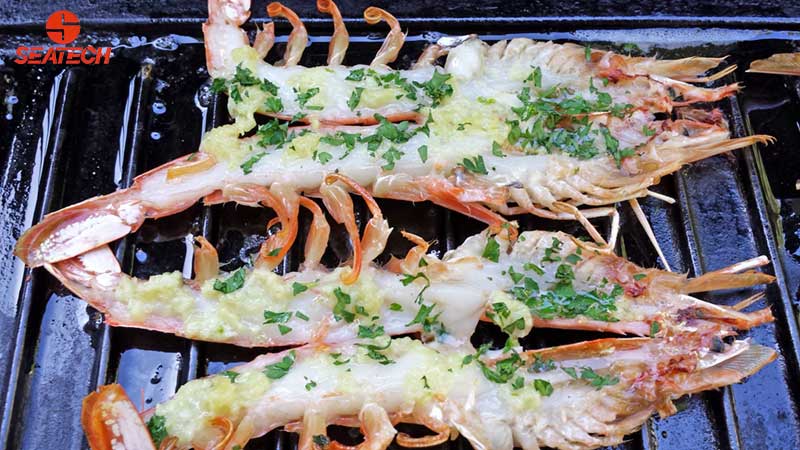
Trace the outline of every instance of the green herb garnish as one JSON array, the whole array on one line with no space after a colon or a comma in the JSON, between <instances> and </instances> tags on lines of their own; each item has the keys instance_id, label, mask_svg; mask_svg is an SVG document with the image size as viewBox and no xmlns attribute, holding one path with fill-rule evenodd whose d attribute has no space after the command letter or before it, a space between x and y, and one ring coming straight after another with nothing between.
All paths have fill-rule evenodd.
<instances>
[{"instance_id":1,"label":"green herb garnish","mask_svg":"<svg viewBox=\"0 0 800 450\"><path fill-rule=\"evenodd\" d=\"M213 287L215 290L227 294L233 292L243 287L245 280L245 272L244 268L241 268L236 271L229 277L223 281L224 280L215 280Z\"/></svg>"},{"instance_id":2,"label":"green herb garnish","mask_svg":"<svg viewBox=\"0 0 800 450\"><path fill-rule=\"evenodd\" d=\"M294 364L295 360L295 351L291 350L287 356L284 356L280 362L274 364L268 365L264 369L264 373L268 378L273 379L279 379L285 376Z\"/></svg>"}]
</instances>

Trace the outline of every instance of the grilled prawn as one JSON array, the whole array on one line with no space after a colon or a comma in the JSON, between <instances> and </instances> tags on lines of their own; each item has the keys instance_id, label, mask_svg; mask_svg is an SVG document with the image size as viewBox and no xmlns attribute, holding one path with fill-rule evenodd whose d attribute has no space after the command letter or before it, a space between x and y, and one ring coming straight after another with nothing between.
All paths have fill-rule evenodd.
<instances>
[{"instance_id":1,"label":"grilled prawn","mask_svg":"<svg viewBox=\"0 0 800 450\"><path fill-rule=\"evenodd\" d=\"M519 447L528 450L541 448L586 449L617 444L656 411L665 417L677 411L672 401L680 396L740 382L775 358L775 351L742 340L727 344L696 334L657 339L608 339L525 352L472 352L463 348L428 345L409 339L361 342L331 347L308 346L276 354L262 355L252 362L219 374L188 382L171 399L139 415L119 385L106 386L84 399L82 422L92 449L107 448L111 441L120 449L242 449L249 440L279 427L299 433L299 449L349 448L327 438L326 429L331 424L360 427L365 439L355 449L384 450L395 438L402 447L427 447L443 443L460 433L477 449L498 450ZM416 423L428 427L436 434L417 438L395 431L397 423Z\"/></svg>"},{"instance_id":2,"label":"grilled prawn","mask_svg":"<svg viewBox=\"0 0 800 450\"><path fill-rule=\"evenodd\" d=\"M671 61L624 57L611 53L592 51L581 59L576 47L517 40L488 47L472 38L453 48L448 58L449 71L419 88L438 100L412 116L390 109L357 109L370 90L357 86L354 110L369 127L344 127L348 120L325 120L326 105L313 103L323 88L309 88L296 100L319 114L308 127L291 127L275 119L259 127L254 136L239 137L256 125L252 114L266 103L290 105L281 92L295 91L276 77L305 77L305 73L339 74L346 78L375 78L370 70L384 70L383 75L395 79L401 73L378 67L346 70L338 66L308 69L296 65L305 34L295 15L280 5L270 7L296 23L282 66L268 65L260 59L272 43L271 24L259 33L252 48L239 26L248 17L249 1L210 2L210 19L205 28L211 74L232 76L221 84L229 90L236 123L215 128L205 136L200 150L138 177L131 188L90 200L50 215L21 238L16 254L33 267L71 258L134 231L144 220L176 213L205 197L207 201L224 201L243 186L258 185L272 195L271 207L281 207L290 214L297 209L298 194L325 195L332 172L353 179L349 191L365 190L376 197L432 202L483 221L497 230L505 221L502 215L529 213L552 219L579 220L597 243L606 242L587 219L616 214L610 204L654 194L648 188L683 165L724 152L771 139L766 135L732 139L720 112L692 109L692 103L717 100L736 91L735 85L713 90L694 87L684 81L665 81L669 75L687 81L706 81L695 76L718 63L718 59L699 58ZM338 21L331 55L342 55L341 42L347 42L343 25ZM528 75L503 81L521 63ZM655 112L671 112L676 105L676 119L660 119ZM669 91L680 92L681 100L671 99ZM336 6L326 1L323 9L334 11Z\"/></svg>"},{"instance_id":3,"label":"grilled prawn","mask_svg":"<svg viewBox=\"0 0 800 450\"><path fill-rule=\"evenodd\" d=\"M609 95L616 107L601 101L601 108L592 114L608 115L616 109L637 108L651 112L671 112L673 107L718 100L736 91L737 84L710 90L688 84L713 81L730 73L734 66L708 77L701 75L720 64L723 58L694 57L677 60L631 57L575 45L517 39L502 41L490 46L473 36L446 38L426 49L411 69L395 70L388 67L397 57L405 38L396 19L386 11L373 7L365 9L364 17L370 25L385 20L391 31L370 65L342 66L348 43L348 34L334 1L324 0L317 1L318 10L333 17L334 33L330 43L327 66L310 68L298 65L309 38L302 22L294 12L276 1L266 8L269 16L287 18L293 27L283 58L274 65L263 61L274 41L274 23L268 23L257 34L252 46L241 26L249 17L250 1L209 0L209 18L204 27L208 71L215 80L215 88L229 92L229 105L234 116L250 124L253 113L308 122L319 121L340 124L374 124L376 112L394 121L418 119L425 115L424 110L450 101L467 102L471 108L481 108L482 103L495 103L506 108L519 105L517 94L526 87L539 87L545 90L557 87L570 90L575 98L599 100ZM445 54L448 58L443 68L436 67L436 60Z\"/></svg>"},{"instance_id":4,"label":"grilled prawn","mask_svg":"<svg viewBox=\"0 0 800 450\"><path fill-rule=\"evenodd\" d=\"M684 276L656 270L646 270L563 233L525 232L512 244L509 229L491 237L488 232L471 237L460 247L439 258L426 252L428 244L416 235L404 234L416 245L403 260L395 259L382 268L369 264L383 249L390 230L374 200L366 192L362 192L373 214L363 237L355 236L356 250L352 266L329 270L318 265L327 244L329 225L317 204L305 198L297 202L310 209L314 215L302 270L282 276L271 272L293 240L282 235L296 235L296 214L279 213L279 219L286 227L263 244L253 268L220 274L216 250L202 237L194 256L195 279L186 281L179 271L140 280L123 274L111 250L105 245L70 259L45 265L64 285L106 314L107 321L114 325L147 328L201 340L262 347L292 345L314 342L336 343L367 336L396 335L422 331L455 342L467 342L482 315L514 337L528 335L532 326L599 330L642 335L663 329L703 329L728 334L772 320L769 309L748 313L703 302L688 295L694 292L756 285L773 281L771 276L746 270L768 263L763 257L690 280ZM325 200L340 205L350 199L343 189L335 191L335 184ZM235 199L268 198L260 188L235 192Z\"/></svg>"},{"instance_id":5,"label":"grilled prawn","mask_svg":"<svg viewBox=\"0 0 800 450\"><path fill-rule=\"evenodd\" d=\"M346 171L377 196L416 201L428 199L493 224L501 220L496 214L530 213L553 219L578 219L599 243L603 240L586 219L615 213L601 206L649 195L647 188L685 163L771 139L764 135L731 140L719 113L693 109L695 103L717 101L738 91L738 84L709 89L689 84L716 80L734 71L735 65L707 77L702 75L724 59L695 57L676 60L630 57L574 45L518 39L487 45L473 36L447 39L428 48L410 70L392 70L386 65L394 60L405 38L395 17L373 6L363 14L370 24L384 19L392 29L371 66L341 66L349 37L334 2L319 0L317 9L335 18L327 66L308 68L298 65L307 42L307 32L297 15L278 2L268 5L269 16L288 18L293 27L283 59L274 66L263 61L275 38L272 22L258 33L253 46L240 26L249 18L249 1L210 0L209 19L204 28L209 72L214 78L213 88L229 92L228 106L236 122L216 131L230 138L255 128L254 114L266 114L279 119L332 128L289 143L273 132L280 127L277 121L260 128L260 145L237 146L230 141L204 149L238 164L251 164L266 154L281 154L281 164L268 157L263 164L270 168L285 166L287 153L292 164L344 171L351 165L373 169L361 175ZM381 124L377 131L345 128L347 124ZM677 114L677 121L657 121L657 114ZM436 59L447 53L444 69L435 67ZM421 125L416 132L406 133L410 121ZM404 129L398 132L386 124L399 122ZM284 144L276 149L262 144ZM594 208L579 211L581 205Z\"/></svg>"},{"instance_id":6,"label":"grilled prawn","mask_svg":"<svg viewBox=\"0 0 800 450\"><path fill-rule=\"evenodd\" d=\"M184 210L203 198L208 203L231 201L250 204L260 203L275 209L286 229L296 229L296 214L302 194L328 197L338 205L337 221L346 223L351 232L355 227L351 205L342 190L407 201L429 201L483 221L498 231L505 222L502 214L531 213L551 219L579 219L597 242L606 242L586 218L615 214L611 206L578 210L578 205L604 205L652 194L647 188L685 164L763 139L759 136L731 140L722 124L701 123L688 120L662 121L637 156L618 167L610 158L579 159L563 154L528 154L518 151L496 153L493 142L478 132L437 137L448 133L446 125L440 133L437 122L424 126L386 122L370 128L305 130L294 132L274 121L263 126L256 135L242 139L223 126L208 133L200 151L180 158L137 177L131 187L73 205L48 215L23 235L16 246L16 254L32 267L68 259L133 232L148 218L159 218ZM632 139L644 139L643 130L634 128ZM643 116L639 112L627 120L633 121ZM330 183L346 177L348 183Z\"/></svg>"}]
</instances>

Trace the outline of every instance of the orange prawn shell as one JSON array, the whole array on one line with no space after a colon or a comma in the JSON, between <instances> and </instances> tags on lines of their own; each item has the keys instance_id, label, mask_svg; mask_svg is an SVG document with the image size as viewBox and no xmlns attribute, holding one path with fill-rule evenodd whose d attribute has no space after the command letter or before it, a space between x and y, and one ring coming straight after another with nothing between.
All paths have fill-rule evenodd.
<instances>
[{"instance_id":1,"label":"orange prawn shell","mask_svg":"<svg viewBox=\"0 0 800 450\"><path fill-rule=\"evenodd\" d=\"M147 428L135 407L128 397L121 385L115 384L99 387L98 391L90 393L84 400L81 415L81 422L92 450L117 450L121 449L138 450L156 450Z\"/></svg>"}]
</instances>

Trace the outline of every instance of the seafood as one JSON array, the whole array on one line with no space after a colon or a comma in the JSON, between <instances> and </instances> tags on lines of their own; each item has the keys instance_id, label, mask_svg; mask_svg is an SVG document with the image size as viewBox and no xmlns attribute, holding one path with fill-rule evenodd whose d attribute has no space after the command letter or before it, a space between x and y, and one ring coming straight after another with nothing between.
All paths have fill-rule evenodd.
<instances>
[{"instance_id":1,"label":"seafood","mask_svg":"<svg viewBox=\"0 0 800 450\"><path fill-rule=\"evenodd\" d=\"M468 341L481 317L494 322L514 338L527 335L534 326L571 329L587 329L642 336L670 330L715 330L721 335L734 334L735 329L748 329L773 319L769 308L750 313L738 311L761 297L732 308L710 304L688 295L695 292L752 286L773 281L771 276L750 270L769 262L764 256L692 279L683 275L640 267L565 234L539 231L523 232L512 244L507 229L496 235L485 232L467 239L462 245L441 257L426 253L429 244L415 235L403 234L416 245L403 260L394 259L381 268L369 263L383 250L390 229L368 193L363 193L374 215L367 228L363 238L354 237L352 242L364 242L351 266L330 270L318 264L328 240L328 225L317 204L303 197L303 205L315 213L302 270L281 276L272 271L290 244L280 234L297 234L286 227L264 243L253 267L220 274L216 250L202 237L194 257L195 279L187 280L177 271L142 280L123 274L111 250L105 245L71 259L44 266L65 285L105 314L111 325L152 329L201 340L262 347L296 345L311 342L339 343L366 336L393 335L422 332L456 344ZM247 195L262 199L263 189L252 188L234 195L242 203ZM280 219L285 224L296 227L296 219ZM350 199L342 188L339 203Z\"/></svg>"},{"instance_id":2,"label":"seafood","mask_svg":"<svg viewBox=\"0 0 800 450\"><path fill-rule=\"evenodd\" d=\"M336 18L328 67L305 68L296 64L308 35L296 15L280 4L270 4L269 15L286 17L295 25L282 64L272 66L262 60L274 39L274 25L268 23L251 45L240 26L249 15L249 1L210 1L210 21L204 25L210 71L218 88L227 90L235 123L215 128L205 135L199 151L175 160L138 177L131 188L83 202L47 216L20 239L16 254L32 267L65 260L109 242L137 229L146 218L158 218L180 211L200 200L223 201L227 193L254 184L276 193L274 202L295 202L298 194L321 195L330 174L340 174L354 181L345 187L355 193L357 184L375 197L414 201L429 201L485 222L496 230L507 221L502 216L527 213L551 219L580 221L597 243L607 243L588 219L616 215L611 204L650 195L672 200L648 190L664 176L691 162L772 139L761 135L731 139L722 113L693 108L694 103L716 101L737 91L737 84L714 89L696 87L687 82L707 82L729 73L730 68L704 79L698 75L720 63L720 58L693 58L669 61L627 57L567 44L537 43L522 38L489 46L474 38L455 40L443 73L432 67L441 46L426 50L424 61L405 73L384 67L401 43L396 23L384 10L367 9L368 20L387 19L393 30L374 67L347 68L340 65L348 36L334 3L324 0L318 5ZM369 87L350 87L354 78L374 80L373 72L392 79L407 77L404 83L427 94L409 96L394 85L378 89L390 93L387 105L369 108ZM257 126L253 115L268 102L282 111L248 137L240 137ZM342 77L330 86L295 87L290 80L319 77ZM350 91L359 92L352 121L333 103L349 102ZM430 106L402 103L412 97L429 99ZM297 105L301 102L315 114L298 118ZM302 120L311 125L290 127L286 120ZM325 90L336 86L349 91L327 95Z\"/></svg>"},{"instance_id":3,"label":"seafood","mask_svg":"<svg viewBox=\"0 0 800 450\"><path fill-rule=\"evenodd\" d=\"M691 85L720 79L735 70L734 65L709 76L701 76L725 59L694 57L677 60L631 57L571 44L557 44L520 38L489 45L472 36L445 39L425 50L416 64L408 70L394 70L385 65L395 60L404 38L396 19L379 8L369 7L363 15L370 24L385 20L392 28L371 66L342 66L348 35L334 2L319 0L318 9L333 16L334 27L327 66L309 68L298 65L308 37L300 18L279 2L268 5L269 16L287 18L293 27L283 60L273 65L263 61L270 48L258 41L275 41L272 22L257 34L253 47L240 27L249 17L249 1L210 0L205 39L213 90L229 92L228 107L236 122L215 131L230 138L256 128L254 114L265 114L281 120L310 123L312 131L304 130L290 142L273 136L279 121L260 127L259 144L203 146L217 156L243 165L266 154L281 154L281 165L269 157L261 164L271 168L285 166L287 157L294 163L346 171L350 163L372 167L369 176L344 171L379 197L435 201L494 225L500 218L484 207L502 214L529 213L553 219L580 220L597 242L604 242L587 219L616 213L600 206L649 195L647 188L685 163L772 139L766 135L731 139L721 114L693 108L694 103L718 101L738 91L737 83L712 89ZM378 131L344 127L349 124L379 124ZM447 60L442 71L434 63L447 53ZM660 115L675 113L679 120L661 120ZM394 122L401 122L401 132L389 128ZM285 145L276 149L263 144L277 142ZM442 187L442 175L450 181ZM578 211L582 205L596 208Z\"/></svg>"},{"instance_id":4,"label":"seafood","mask_svg":"<svg viewBox=\"0 0 800 450\"><path fill-rule=\"evenodd\" d=\"M15 254L32 267L68 259L133 232L148 218L160 218L185 209L204 198L207 203L221 202L237 191L255 186L272 195L271 207L287 202L292 205L286 212L297 211L298 194L324 195L331 174L339 174L353 181L344 186L352 192L363 190L375 196L416 202L427 200L485 222L496 230L507 221L500 214L530 213L550 219L579 219L596 242L605 242L587 218L614 215L615 209L604 205L653 194L647 188L685 164L761 140L758 136L731 140L722 126L683 120L665 120L658 125L659 131L639 150L641 154L618 167L608 158L582 160L561 154L496 153L492 141L459 132L444 143L435 144L438 122L415 127L407 122L395 124L386 121L377 126L291 133L285 125L269 122L253 136L241 139L224 127L209 132L200 152L187 155L137 177L131 187L97 197L50 214L20 237ZM577 209L581 205L592 205L591 209Z\"/></svg>"},{"instance_id":5,"label":"seafood","mask_svg":"<svg viewBox=\"0 0 800 450\"><path fill-rule=\"evenodd\" d=\"M681 396L739 382L776 358L774 350L744 341L711 344L707 336L692 334L659 339L607 339L530 351L491 351L428 345L407 338L352 343L333 347L307 346L280 353L264 355L247 364L183 385L173 398L138 416L119 385L105 386L84 401L83 422L92 449L108 448L110 439L124 443L113 448L137 449L242 448L248 441L281 426L299 434L299 449L350 448L331 440L325 431L330 424L361 428L365 440L354 448L382 450L395 440L402 447L427 447L443 443L461 433L477 449L541 448L586 449L621 443L625 435L639 428L654 411L665 417L678 411L671 401ZM393 428L398 422L424 425L436 434L415 438ZM127 442L139 442L148 431L141 423L146 420L154 443L136 447Z\"/></svg>"},{"instance_id":6,"label":"seafood","mask_svg":"<svg viewBox=\"0 0 800 450\"><path fill-rule=\"evenodd\" d=\"M796 76L800 76L800 53L782 53L773 55L766 59L752 61L747 72L783 75Z\"/></svg>"},{"instance_id":7,"label":"seafood","mask_svg":"<svg viewBox=\"0 0 800 450\"><path fill-rule=\"evenodd\" d=\"M520 38L489 45L472 36L445 38L427 48L410 70L394 70L386 66L396 59L405 38L396 19L381 8L369 7L364 12L364 18L370 25L384 20L390 27L389 34L370 65L342 66L349 36L335 4L328 0L317 1L318 10L333 17L334 29L326 67L306 67L298 65L309 39L301 19L285 6L274 1L267 9L269 16L287 18L293 27L283 58L274 65L263 61L274 40L274 26L271 22L258 32L252 47L241 27L249 17L249 1L209 0L209 19L204 28L208 68L218 90L226 90L230 95L229 108L238 119L246 120L255 112L287 120L332 122L338 124L374 124L376 113L395 121L420 119L426 113L422 110L450 101L469 101L479 107L477 99L491 99L506 110L519 104L517 94L525 87L547 90L556 86L571 90L578 97L589 99L610 95L614 103L651 112L671 112L673 107L718 100L736 91L737 84L711 90L688 84L714 81L730 73L734 66L707 77L701 75L720 64L724 58L691 57L677 60L631 57L571 44L557 44ZM443 68L436 67L436 60L443 55L448 57ZM611 104L605 104L602 115L609 115Z\"/></svg>"}]
</instances>

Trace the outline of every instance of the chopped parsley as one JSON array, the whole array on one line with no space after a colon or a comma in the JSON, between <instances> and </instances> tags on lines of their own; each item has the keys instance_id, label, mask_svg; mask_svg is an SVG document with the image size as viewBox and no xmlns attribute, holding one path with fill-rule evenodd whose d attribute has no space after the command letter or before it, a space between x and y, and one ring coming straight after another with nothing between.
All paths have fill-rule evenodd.
<instances>
[{"instance_id":1,"label":"chopped parsley","mask_svg":"<svg viewBox=\"0 0 800 450\"><path fill-rule=\"evenodd\" d=\"M264 373L268 378L273 379L279 379L285 376L291 368L295 361L295 351L291 350L288 355L283 357L280 362L268 365L264 368Z\"/></svg>"},{"instance_id":2,"label":"chopped parsley","mask_svg":"<svg viewBox=\"0 0 800 450\"><path fill-rule=\"evenodd\" d=\"M308 391L310 391L317 386L317 383L315 381L308 378L304 376L304 379L308 381L307 382L305 385L305 389Z\"/></svg>"},{"instance_id":3,"label":"chopped parsley","mask_svg":"<svg viewBox=\"0 0 800 450\"><path fill-rule=\"evenodd\" d=\"M168 436L165 417L155 414L149 419L147 423L147 427L155 447L158 448L163 440Z\"/></svg>"},{"instance_id":4,"label":"chopped parsley","mask_svg":"<svg viewBox=\"0 0 800 450\"><path fill-rule=\"evenodd\" d=\"M236 68L233 79L233 82L237 83L243 86L250 86L257 85L261 82L255 77L250 69L242 67L241 62Z\"/></svg>"},{"instance_id":5,"label":"chopped parsley","mask_svg":"<svg viewBox=\"0 0 800 450\"><path fill-rule=\"evenodd\" d=\"M256 134L259 138L258 145L263 147L268 146L280 146L286 143L289 137L288 128L288 123L282 123L276 119L273 119L258 127Z\"/></svg>"},{"instance_id":6,"label":"chopped parsley","mask_svg":"<svg viewBox=\"0 0 800 450\"><path fill-rule=\"evenodd\" d=\"M615 376L603 376L598 374L590 367L579 367L580 371L579 375L575 367L563 367L562 370L575 380L583 380L589 382L591 386L595 387L598 390L605 386L612 386L618 384L620 380Z\"/></svg>"},{"instance_id":7,"label":"chopped parsley","mask_svg":"<svg viewBox=\"0 0 800 450\"><path fill-rule=\"evenodd\" d=\"M297 296L299 294L308 290L308 285L301 283L297 282L293 282L292 287L292 292L293 296Z\"/></svg>"},{"instance_id":8,"label":"chopped parsley","mask_svg":"<svg viewBox=\"0 0 800 450\"><path fill-rule=\"evenodd\" d=\"M507 156L504 153L501 145L495 141L493 141L492 148L492 154L495 156L499 157L503 157Z\"/></svg>"},{"instance_id":9,"label":"chopped parsley","mask_svg":"<svg viewBox=\"0 0 800 450\"><path fill-rule=\"evenodd\" d=\"M427 161L428 157L428 149L427 145L421 145L417 150L421 160L424 164Z\"/></svg>"},{"instance_id":10,"label":"chopped parsley","mask_svg":"<svg viewBox=\"0 0 800 450\"><path fill-rule=\"evenodd\" d=\"M365 69L361 68L362 69L356 69L351 71L345 79L345 80L352 81L361 81L364 79L365 73Z\"/></svg>"},{"instance_id":11,"label":"chopped parsley","mask_svg":"<svg viewBox=\"0 0 800 450\"><path fill-rule=\"evenodd\" d=\"M262 79L261 82L260 86L261 90L262 90L269 93L273 96L278 96L278 86L275 84L266 79Z\"/></svg>"},{"instance_id":12,"label":"chopped parsley","mask_svg":"<svg viewBox=\"0 0 800 450\"><path fill-rule=\"evenodd\" d=\"M656 321L655 321L651 323L650 328L650 336L651 338L656 337L657 333L660 331L660 323Z\"/></svg>"},{"instance_id":13,"label":"chopped parsley","mask_svg":"<svg viewBox=\"0 0 800 450\"><path fill-rule=\"evenodd\" d=\"M434 71L431 79L424 83L414 82L415 86L422 89L427 96L431 98L433 107L438 106L443 99L453 94L453 87L446 82L451 78L451 74L446 74L436 71Z\"/></svg>"},{"instance_id":14,"label":"chopped parsley","mask_svg":"<svg viewBox=\"0 0 800 450\"><path fill-rule=\"evenodd\" d=\"M635 281L639 281L647 277L647 274L641 273L637 274L634 274L633 277Z\"/></svg>"},{"instance_id":15,"label":"chopped parsley","mask_svg":"<svg viewBox=\"0 0 800 450\"><path fill-rule=\"evenodd\" d=\"M384 327L376 324L374 324L369 326L359 325L358 330L358 338L364 338L373 339L380 336L384 335Z\"/></svg>"},{"instance_id":16,"label":"chopped parsley","mask_svg":"<svg viewBox=\"0 0 800 450\"><path fill-rule=\"evenodd\" d=\"M339 158L340 160L346 158L352 151L354 149L360 135L353 133L348 133L339 131L334 134L321 137L319 142L334 146L340 146L344 145L346 150L343 155Z\"/></svg>"},{"instance_id":17,"label":"chopped parsley","mask_svg":"<svg viewBox=\"0 0 800 450\"><path fill-rule=\"evenodd\" d=\"M537 373L551 371L556 369L556 365L552 359L544 359L537 354L534 356L534 360L528 368L528 372Z\"/></svg>"},{"instance_id":18,"label":"chopped parsley","mask_svg":"<svg viewBox=\"0 0 800 450\"><path fill-rule=\"evenodd\" d=\"M478 361L482 372L487 379L495 383L502 384L506 383L512 379L516 373L517 369L521 367L524 363L521 357L515 351L511 356L496 362L494 368L490 368L481 361Z\"/></svg>"},{"instance_id":19,"label":"chopped parsley","mask_svg":"<svg viewBox=\"0 0 800 450\"><path fill-rule=\"evenodd\" d=\"M497 241L494 236L488 237L488 239L485 247L482 254L482 257L496 263L499 261L500 247Z\"/></svg>"},{"instance_id":20,"label":"chopped parsley","mask_svg":"<svg viewBox=\"0 0 800 450\"><path fill-rule=\"evenodd\" d=\"M333 291L337 301L333 309L334 318L338 321L344 320L348 323L352 323L355 319L355 314L352 312L347 310L347 306L352 302L351 296L340 289L342 288L336 287Z\"/></svg>"},{"instance_id":21,"label":"chopped parsley","mask_svg":"<svg viewBox=\"0 0 800 450\"><path fill-rule=\"evenodd\" d=\"M315 444L321 448L326 448L330 443L330 441L328 437L324 435L313 435L312 440Z\"/></svg>"},{"instance_id":22,"label":"chopped parsley","mask_svg":"<svg viewBox=\"0 0 800 450\"><path fill-rule=\"evenodd\" d=\"M331 353L330 355L333 360L333 364L336 366L347 364L350 360L350 359L343 360L341 359L342 355L341 353Z\"/></svg>"},{"instance_id":23,"label":"chopped parsley","mask_svg":"<svg viewBox=\"0 0 800 450\"><path fill-rule=\"evenodd\" d=\"M292 312L274 312L267 310L263 311L264 319L264 324L272 324L285 323L289 321L292 315Z\"/></svg>"},{"instance_id":24,"label":"chopped parsley","mask_svg":"<svg viewBox=\"0 0 800 450\"><path fill-rule=\"evenodd\" d=\"M433 316L432 313L436 305L434 304L429 305L421 304L419 309L413 320L404 326L411 326L415 324L418 324L422 325L424 331L429 333L435 331L440 335L445 332L444 326L437 320L441 314L441 311Z\"/></svg>"},{"instance_id":25,"label":"chopped parsley","mask_svg":"<svg viewBox=\"0 0 800 450\"><path fill-rule=\"evenodd\" d=\"M388 339L385 345L382 346L370 344L360 344L358 343L354 345L367 349L367 356L383 365L387 365L395 363L395 361L389 358L384 354L380 352L389 348L393 340Z\"/></svg>"},{"instance_id":26,"label":"chopped parsley","mask_svg":"<svg viewBox=\"0 0 800 450\"><path fill-rule=\"evenodd\" d=\"M479 357L487 352L489 348L489 344L482 344L476 351L476 353L467 355L462 359L462 367L465 366L478 359Z\"/></svg>"},{"instance_id":27,"label":"chopped parsley","mask_svg":"<svg viewBox=\"0 0 800 450\"><path fill-rule=\"evenodd\" d=\"M561 251L563 244L557 237L553 237L551 242L551 246L544 250L544 257L541 262L557 262L561 260L561 257L557 255Z\"/></svg>"},{"instance_id":28,"label":"chopped parsley","mask_svg":"<svg viewBox=\"0 0 800 450\"><path fill-rule=\"evenodd\" d=\"M354 110L360 102L361 98L364 88L360 87L356 87L352 92L347 102L347 106L348 106L350 110Z\"/></svg>"},{"instance_id":29,"label":"chopped parsley","mask_svg":"<svg viewBox=\"0 0 800 450\"><path fill-rule=\"evenodd\" d=\"M550 396L553 392L553 387L551 383L545 380L541 379L534 379L533 384L536 391L541 395L545 397Z\"/></svg>"},{"instance_id":30,"label":"chopped parsley","mask_svg":"<svg viewBox=\"0 0 800 450\"><path fill-rule=\"evenodd\" d=\"M317 159L320 163L321 164L327 164L333 157L330 153L322 151L319 152L315 151L312 159Z\"/></svg>"},{"instance_id":31,"label":"chopped parsley","mask_svg":"<svg viewBox=\"0 0 800 450\"><path fill-rule=\"evenodd\" d=\"M213 93L219 93L224 91L225 90L227 81L223 78L214 78L210 87L210 91Z\"/></svg>"},{"instance_id":32,"label":"chopped parsley","mask_svg":"<svg viewBox=\"0 0 800 450\"><path fill-rule=\"evenodd\" d=\"M283 105L282 100L278 97L272 97L266 98L265 105L268 112L277 113L283 110Z\"/></svg>"},{"instance_id":33,"label":"chopped parsley","mask_svg":"<svg viewBox=\"0 0 800 450\"><path fill-rule=\"evenodd\" d=\"M619 149L619 141L611 135L610 131L605 127L601 127L600 131L603 137L607 152L612 156L618 168L621 167L621 161L627 157L633 156L635 152L633 148L627 148Z\"/></svg>"},{"instance_id":34,"label":"chopped parsley","mask_svg":"<svg viewBox=\"0 0 800 450\"><path fill-rule=\"evenodd\" d=\"M305 321L309 321L310 318L307 315L300 311L296 311L294 316L301 320Z\"/></svg>"},{"instance_id":35,"label":"chopped parsley","mask_svg":"<svg viewBox=\"0 0 800 450\"><path fill-rule=\"evenodd\" d=\"M642 130L643 135L649 137L655 135L656 131L656 130L651 128L647 125L643 125Z\"/></svg>"},{"instance_id":36,"label":"chopped parsley","mask_svg":"<svg viewBox=\"0 0 800 450\"><path fill-rule=\"evenodd\" d=\"M534 86L537 88L542 88L542 73L540 67L535 67L531 74L527 77L525 81L529 82L533 82Z\"/></svg>"},{"instance_id":37,"label":"chopped parsley","mask_svg":"<svg viewBox=\"0 0 800 450\"><path fill-rule=\"evenodd\" d=\"M240 165L241 168L246 175L252 172L252 167L266 155L266 152L260 152L250 157L247 161L246 161Z\"/></svg>"},{"instance_id":38,"label":"chopped parsley","mask_svg":"<svg viewBox=\"0 0 800 450\"><path fill-rule=\"evenodd\" d=\"M393 170L396 162L405 154L403 152L398 150L396 147L392 146L381 156L387 162L381 167L385 170Z\"/></svg>"},{"instance_id":39,"label":"chopped parsley","mask_svg":"<svg viewBox=\"0 0 800 450\"><path fill-rule=\"evenodd\" d=\"M231 383L234 383L236 379L240 374L236 372L228 370L224 371L219 374L226 377L228 377Z\"/></svg>"},{"instance_id":40,"label":"chopped parsley","mask_svg":"<svg viewBox=\"0 0 800 450\"><path fill-rule=\"evenodd\" d=\"M321 106L307 106L307 103L315 96L320 92L320 88L315 87L304 91L295 89L294 88L295 92L299 106L302 108L313 110L320 110L324 108Z\"/></svg>"},{"instance_id":41,"label":"chopped parsley","mask_svg":"<svg viewBox=\"0 0 800 450\"><path fill-rule=\"evenodd\" d=\"M215 280L215 281L213 286L214 290L227 294L235 291L243 287L245 280L245 272L244 268L240 268L231 275L231 276L224 280Z\"/></svg>"},{"instance_id":42,"label":"chopped parsley","mask_svg":"<svg viewBox=\"0 0 800 450\"><path fill-rule=\"evenodd\" d=\"M393 311L403 311L403 306L397 303L392 303L389 307L390 310Z\"/></svg>"},{"instance_id":43,"label":"chopped parsley","mask_svg":"<svg viewBox=\"0 0 800 450\"><path fill-rule=\"evenodd\" d=\"M464 158L461 163L462 166L469 171L478 174L487 175L488 173L482 155L478 155L472 158Z\"/></svg>"}]
</instances>

